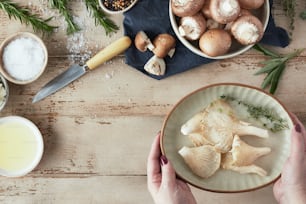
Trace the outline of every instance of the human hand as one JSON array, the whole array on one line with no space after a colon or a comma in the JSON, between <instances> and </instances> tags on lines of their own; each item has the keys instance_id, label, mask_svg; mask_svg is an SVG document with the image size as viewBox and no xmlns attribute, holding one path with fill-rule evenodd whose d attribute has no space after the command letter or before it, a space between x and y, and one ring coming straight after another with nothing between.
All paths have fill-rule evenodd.
<instances>
[{"instance_id":1,"label":"human hand","mask_svg":"<svg viewBox=\"0 0 306 204\"><path fill-rule=\"evenodd\" d=\"M160 145L159 143L160 139L160 134L159 132L153 143L148 157L147 166L147 181L148 189L153 199L156 204L196 204L195 199L189 187L186 183L181 180L176 178L176 175L173 167L166 157L161 154Z\"/></svg>"},{"instance_id":2,"label":"human hand","mask_svg":"<svg viewBox=\"0 0 306 204\"><path fill-rule=\"evenodd\" d=\"M294 128L291 135L291 150L290 155L284 165L282 173L280 178L275 184L273 188L274 195L277 201L281 204L305 204L306 202L306 150L305 143L306 145L306 132L304 127L302 123L298 119L295 115L291 115L295 124Z\"/></svg>"}]
</instances>

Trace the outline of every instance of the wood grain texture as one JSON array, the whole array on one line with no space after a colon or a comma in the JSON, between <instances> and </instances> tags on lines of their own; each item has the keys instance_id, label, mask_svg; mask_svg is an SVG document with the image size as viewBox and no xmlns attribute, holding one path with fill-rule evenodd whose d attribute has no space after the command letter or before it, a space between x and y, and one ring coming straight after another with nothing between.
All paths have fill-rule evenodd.
<instances>
[{"instance_id":1,"label":"wood grain texture","mask_svg":"<svg viewBox=\"0 0 306 204\"><path fill-rule=\"evenodd\" d=\"M78 204L87 203L153 203L146 186L146 160L152 141L160 128L166 115L178 100L192 91L210 84L224 82L238 82L260 87L264 75L254 76L255 72L260 68L258 63L266 58L253 50L235 58L217 61L168 78L160 81L152 79L125 64L123 54L117 57L79 79L52 95L37 103L32 104L33 97L42 86L51 79L67 69L71 64L81 62L123 35L122 24L123 16L110 16L120 27L120 31L111 36L106 36L103 28L94 26L94 21L90 18L82 1L78 0L70 1L69 6L77 20L82 25L83 31L74 37L65 35L65 26L63 18L59 16L57 12L48 8L47 1L39 0L24 1L16 0L16 2L26 5L44 17L56 16L52 21L52 25L59 25L58 31L49 37L42 37L47 46L49 54L48 66L45 72L38 80L31 84L22 86L10 83L10 95L8 103L4 110L0 112L0 116L17 115L27 117L37 125L43 134L45 146L45 150L42 160L36 169L24 177L18 178L8 178L0 177L0 203L23 203L27 204L52 203ZM306 53L304 52L301 56L290 61L284 73L276 95L291 112L296 113L305 125L306 121L305 99L306 95L305 85L306 71ZM269 204L276 203L272 193L272 185L253 192L234 194L224 194L207 192L191 187L194 193L198 203L234 204L247 203L255 204L260 203ZM306 29L305 22L296 17L296 26L291 44L285 48L271 48L283 53L287 53L306 45ZM31 27L22 26L19 21L10 19L0 10L0 42L11 34L20 31L32 31ZM273 8L273 14L278 25L287 27L288 23L282 12L280 4L276 2ZM73 48L73 43L80 38L84 39L77 48ZM303 0L298 0L298 12L303 9Z\"/></svg>"}]
</instances>

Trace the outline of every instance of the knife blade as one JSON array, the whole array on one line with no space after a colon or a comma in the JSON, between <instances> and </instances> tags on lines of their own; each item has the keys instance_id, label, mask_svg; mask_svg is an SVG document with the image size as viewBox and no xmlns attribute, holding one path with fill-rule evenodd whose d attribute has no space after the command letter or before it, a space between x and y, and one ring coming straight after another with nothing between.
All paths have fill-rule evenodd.
<instances>
[{"instance_id":1,"label":"knife blade","mask_svg":"<svg viewBox=\"0 0 306 204\"><path fill-rule=\"evenodd\" d=\"M128 36L124 36L109 45L99 52L93 57L86 62L84 66L82 66L75 64L71 66L65 71L53 79L44 86L34 97L32 103L37 102L54 93L79 78L85 74L89 71L94 69L98 67L105 62L111 59L121 53L128 48L131 44L131 40Z\"/></svg>"}]
</instances>

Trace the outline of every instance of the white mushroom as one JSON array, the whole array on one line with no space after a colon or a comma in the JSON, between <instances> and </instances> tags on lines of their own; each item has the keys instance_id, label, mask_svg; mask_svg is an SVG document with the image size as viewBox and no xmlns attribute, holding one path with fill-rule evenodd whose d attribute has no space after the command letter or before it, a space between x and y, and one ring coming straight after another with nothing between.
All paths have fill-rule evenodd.
<instances>
[{"instance_id":1,"label":"white mushroom","mask_svg":"<svg viewBox=\"0 0 306 204\"><path fill-rule=\"evenodd\" d=\"M244 45L248 45L257 43L258 42L262 39L264 31L263 30L263 25L260 20L256 17L252 15L245 15L240 17L235 21L231 27L231 32L235 39L239 42Z\"/></svg>"},{"instance_id":2,"label":"white mushroom","mask_svg":"<svg viewBox=\"0 0 306 204\"><path fill-rule=\"evenodd\" d=\"M149 73L153 75L160 76L165 74L166 66L164 59L160 58L155 55L154 56L150 58L146 64L144 65L144 69Z\"/></svg>"},{"instance_id":3,"label":"white mushroom","mask_svg":"<svg viewBox=\"0 0 306 204\"><path fill-rule=\"evenodd\" d=\"M202 7L201 11L203 15L207 18L211 18L212 16L211 17L210 6L210 0L205 0L204 6Z\"/></svg>"},{"instance_id":4,"label":"white mushroom","mask_svg":"<svg viewBox=\"0 0 306 204\"><path fill-rule=\"evenodd\" d=\"M222 29L213 29L206 31L201 37L199 41L199 46L202 51L206 54L213 57L225 54L226 53L227 53L231 46L232 41L231 38L230 34Z\"/></svg>"},{"instance_id":5,"label":"white mushroom","mask_svg":"<svg viewBox=\"0 0 306 204\"><path fill-rule=\"evenodd\" d=\"M218 28L220 29L224 28L224 24L221 24L217 22L213 19L207 19L206 22L206 28L209 29L214 29Z\"/></svg>"},{"instance_id":6,"label":"white mushroom","mask_svg":"<svg viewBox=\"0 0 306 204\"><path fill-rule=\"evenodd\" d=\"M197 13L196 15L190 16L182 17L180 21L180 25L178 29L181 36L182 36L189 40L195 40L199 39L206 29L206 21L202 14L201 13Z\"/></svg>"},{"instance_id":7,"label":"white mushroom","mask_svg":"<svg viewBox=\"0 0 306 204\"><path fill-rule=\"evenodd\" d=\"M175 38L172 35L165 33L161 34L160 34L154 39L153 44L155 48L152 50L155 55L160 58L163 58L167 56L168 54L171 58L174 55L176 42Z\"/></svg>"},{"instance_id":8,"label":"white mushroom","mask_svg":"<svg viewBox=\"0 0 306 204\"><path fill-rule=\"evenodd\" d=\"M136 35L134 40L135 46L139 51L144 52L148 49L152 51L154 49L154 45L152 44L150 39L148 37L144 31L139 31Z\"/></svg>"},{"instance_id":9,"label":"white mushroom","mask_svg":"<svg viewBox=\"0 0 306 204\"><path fill-rule=\"evenodd\" d=\"M180 17L189 16L196 14L197 12L201 10L205 2L205 0L171 0L171 6L172 10L175 15Z\"/></svg>"},{"instance_id":10,"label":"white mushroom","mask_svg":"<svg viewBox=\"0 0 306 204\"><path fill-rule=\"evenodd\" d=\"M222 24L225 24L234 20L237 18L240 12L240 6L238 0L211 0L210 5L210 10L212 18L216 21Z\"/></svg>"},{"instance_id":11,"label":"white mushroom","mask_svg":"<svg viewBox=\"0 0 306 204\"><path fill-rule=\"evenodd\" d=\"M239 0L240 5L242 8L249 9L256 9L260 7L264 4L264 0Z\"/></svg>"}]
</instances>

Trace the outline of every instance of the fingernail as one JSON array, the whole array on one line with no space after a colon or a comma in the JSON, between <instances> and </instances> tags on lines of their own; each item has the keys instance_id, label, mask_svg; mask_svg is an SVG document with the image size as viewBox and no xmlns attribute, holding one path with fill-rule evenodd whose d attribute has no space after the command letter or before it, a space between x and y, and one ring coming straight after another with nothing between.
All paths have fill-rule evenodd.
<instances>
[{"instance_id":1,"label":"fingernail","mask_svg":"<svg viewBox=\"0 0 306 204\"><path fill-rule=\"evenodd\" d=\"M161 166L166 165L168 162L168 160L163 154L160 158L160 162Z\"/></svg>"},{"instance_id":2,"label":"fingernail","mask_svg":"<svg viewBox=\"0 0 306 204\"><path fill-rule=\"evenodd\" d=\"M295 131L299 133L301 133L301 128L300 124L296 124L295 127Z\"/></svg>"}]
</instances>

